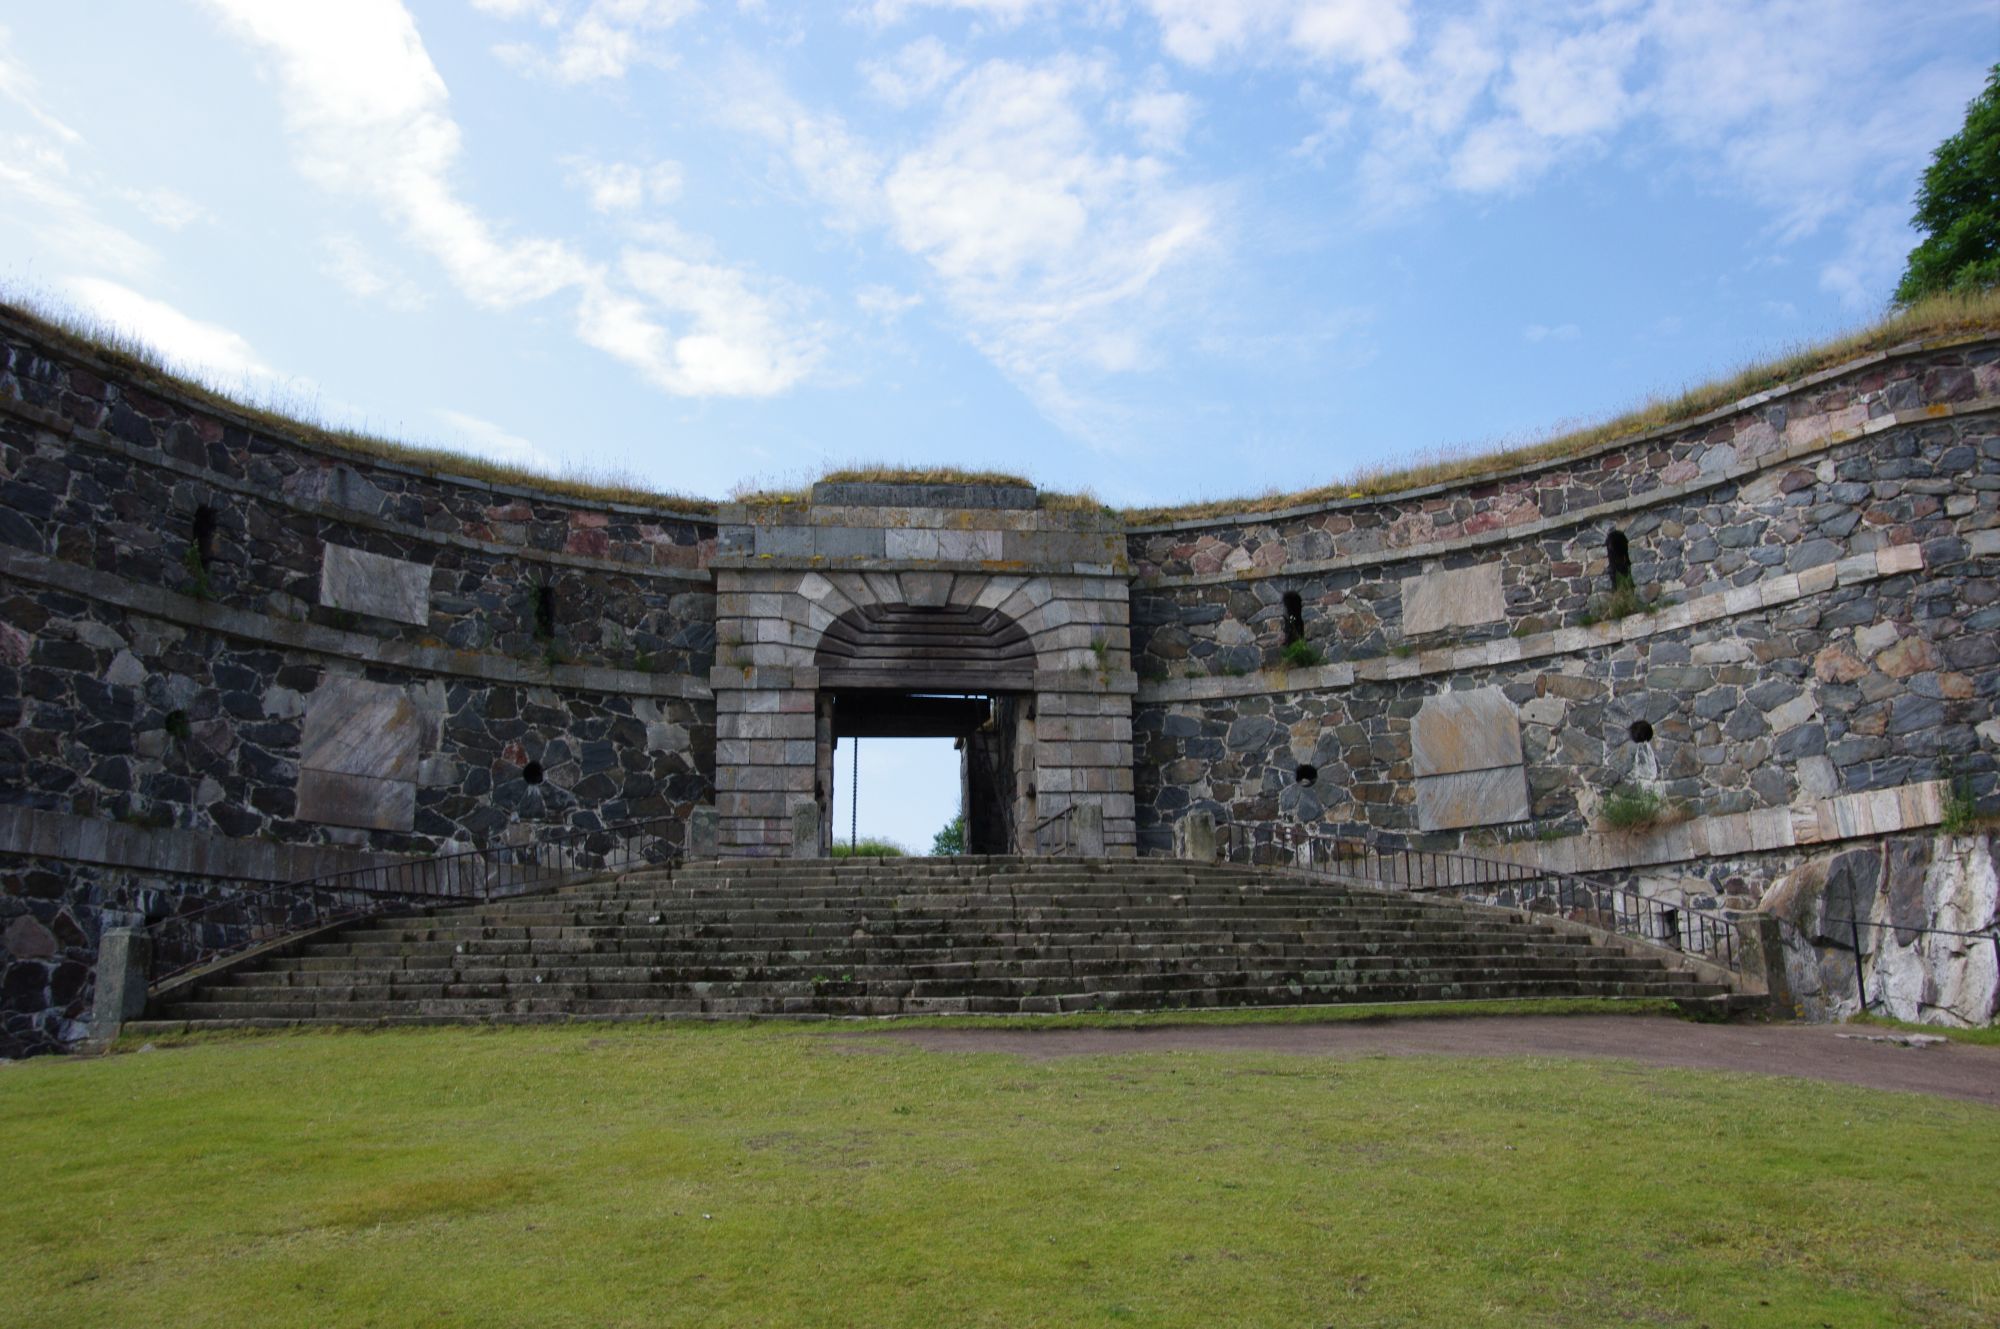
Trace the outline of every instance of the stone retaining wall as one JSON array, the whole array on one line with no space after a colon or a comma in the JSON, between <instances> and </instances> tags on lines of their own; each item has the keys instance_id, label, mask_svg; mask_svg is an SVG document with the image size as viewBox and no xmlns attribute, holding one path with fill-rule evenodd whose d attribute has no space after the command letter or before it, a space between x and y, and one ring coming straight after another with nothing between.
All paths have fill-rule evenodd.
<instances>
[{"instance_id":1,"label":"stone retaining wall","mask_svg":"<svg viewBox=\"0 0 2000 1329\"><path fill-rule=\"evenodd\" d=\"M288 437L259 417L140 386L103 358L0 313L0 814L117 831L118 855L0 837L0 1056L73 1039L88 1001L94 940L107 921L274 875L188 844L291 853L408 855L715 807L724 853L783 853L827 811L832 691L982 691L978 649L935 678L876 621L949 609L968 633L994 633L992 692L1016 699L1013 825L1087 804L1111 853L1170 852L1180 818L1205 810L1224 828L1365 835L1623 873L1692 902L1749 909L1757 878L1800 879L1835 840L1853 853L2000 799L2000 340L1990 338L1876 354L1655 434L1492 478L1264 514L1127 529L1113 513L1046 503L1024 486L846 482L816 486L812 499L682 511L540 493ZM1647 790L1693 821L1615 844L1598 829L1607 790ZM1910 980L1885 941L1887 988L1944 992L1960 979ZM1942 909L1965 893L1947 883L1917 893Z\"/></svg>"},{"instance_id":2,"label":"stone retaining wall","mask_svg":"<svg viewBox=\"0 0 2000 1329\"><path fill-rule=\"evenodd\" d=\"M1402 832L1431 847L1586 831L1614 786L1641 787L1698 816L1733 813L1946 777L1989 808L1997 801L1995 701L2000 691L2000 409L1970 395L2000 381L1991 347L1969 346L1887 360L1673 437L1437 499L1465 525L1511 492L1533 520L1462 535L1437 572L1406 556L1348 549L1348 566L1291 578L1288 559L1240 560L1236 585L1179 566L1190 531L1134 533L1134 563L1150 557L1156 572L1135 590L1135 652L1142 679L1136 714L1140 845L1163 853L1187 810L1212 812L1220 823L1290 823L1336 833ZM1610 549L1602 517L1575 526L1546 512L1616 501L1638 605L1606 622ZM1238 550L1296 548L1331 515L1322 511L1255 528L1223 526L1199 534ZM1316 667L1264 669L1279 653L1286 591L1303 600L1308 641L1331 661ZM1423 505L1383 504L1377 544L1436 532L1415 519ZM1447 704L1458 709L1424 742L1426 716ZM1635 461L1662 464L1636 484ZM1426 630L1408 638L1410 611Z\"/></svg>"},{"instance_id":3,"label":"stone retaining wall","mask_svg":"<svg viewBox=\"0 0 2000 1329\"><path fill-rule=\"evenodd\" d=\"M632 820L683 817L712 798L714 712L705 677L713 661L712 521L428 474L417 467L331 451L274 434L253 419L133 386L93 357L0 316L0 814L53 816L123 832L128 853L110 862L0 839L12 865L0 878L0 1055L74 1039L91 996L88 969L104 920L171 910L260 881L253 854L176 866L176 837L252 847L318 847L323 855L414 856Z\"/></svg>"}]
</instances>

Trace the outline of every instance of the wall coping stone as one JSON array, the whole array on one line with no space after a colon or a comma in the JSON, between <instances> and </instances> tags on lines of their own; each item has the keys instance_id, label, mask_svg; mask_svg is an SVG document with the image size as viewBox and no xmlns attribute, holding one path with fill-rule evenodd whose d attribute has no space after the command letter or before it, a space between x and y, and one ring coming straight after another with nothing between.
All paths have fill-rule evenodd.
<instances>
[{"instance_id":1,"label":"wall coping stone","mask_svg":"<svg viewBox=\"0 0 2000 1329\"><path fill-rule=\"evenodd\" d=\"M223 401L193 398L176 383L153 381L132 385L148 395L175 402L184 409L241 427L251 434L283 441L301 451L343 462L372 467L470 489L592 511L605 511L656 519L663 516L699 522L712 522L715 503L698 499L693 507L648 506L607 499L585 498L515 483L456 474L441 467L394 459L301 438L292 433L272 428L269 422ZM51 360L80 363L98 376L118 385L132 384L132 369L106 360L90 348L64 342L59 350L50 336L0 307L0 329L42 348Z\"/></svg>"},{"instance_id":2,"label":"wall coping stone","mask_svg":"<svg viewBox=\"0 0 2000 1329\"><path fill-rule=\"evenodd\" d=\"M286 648L438 675L551 687L575 691L704 700L712 697L707 684L690 676L570 665L547 666L505 657L367 636L309 622L288 620L200 600L38 554L0 546L0 575L51 587L132 611L190 626Z\"/></svg>"},{"instance_id":3,"label":"wall coping stone","mask_svg":"<svg viewBox=\"0 0 2000 1329\"><path fill-rule=\"evenodd\" d=\"M1781 850L1924 829L1943 823L1948 782L1933 780L1884 789L1859 792L1739 813L1702 817L1644 832L1589 832L1553 841L1526 841L1480 848L1478 854L1562 872L1587 873Z\"/></svg>"},{"instance_id":4,"label":"wall coping stone","mask_svg":"<svg viewBox=\"0 0 2000 1329\"><path fill-rule=\"evenodd\" d=\"M411 856L339 847L236 838L186 829L148 827L19 805L0 805L0 854L35 857L190 876L273 883L299 882L329 873L411 861Z\"/></svg>"},{"instance_id":5,"label":"wall coping stone","mask_svg":"<svg viewBox=\"0 0 2000 1329\"><path fill-rule=\"evenodd\" d=\"M1784 466L1803 458L1892 428L2000 411L2000 397L1989 397L1876 416L1853 428L1838 430L1759 454L1754 459L1706 472L1683 484L1659 486L1625 498L1473 535L1265 568L1254 567L1213 573L1137 576L1133 585L1140 590L1206 585L1239 584L1274 578L1296 578L1387 564L1437 558L1468 550L1513 543L1552 531L1584 525L1606 516L1641 510Z\"/></svg>"},{"instance_id":6,"label":"wall coping stone","mask_svg":"<svg viewBox=\"0 0 2000 1329\"><path fill-rule=\"evenodd\" d=\"M1696 416L1604 442L1577 452L1383 494L1321 500L1279 508L1238 512L1129 526L1128 533L1135 535L1161 534L1235 525L1250 525L1340 510L1408 501L1486 484L1500 479L1539 474L1622 449L1696 430L1736 414L1791 396L1877 365L1959 347L1997 340L1991 331L1911 341L1885 348L1746 396Z\"/></svg>"},{"instance_id":7,"label":"wall coping stone","mask_svg":"<svg viewBox=\"0 0 2000 1329\"><path fill-rule=\"evenodd\" d=\"M973 509L953 507L859 507L788 501L765 503L730 503L717 507L716 527L858 527L876 529L966 529L1126 535L1126 529L1117 514L1091 509Z\"/></svg>"},{"instance_id":8,"label":"wall coping stone","mask_svg":"<svg viewBox=\"0 0 2000 1329\"><path fill-rule=\"evenodd\" d=\"M707 562L711 571L780 571L825 570L883 572L925 571L989 574L1058 575L1116 578L1128 577L1129 569L1125 563L1031 562L1019 560L909 560L859 556L851 557L774 555L716 555Z\"/></svg>"},{"instance_id":9,"label":"wall coping stone","mask_svg":"<svg viewBox=\"0 0 2000 1329\"><path fill-rule=\"evenodd\" d=\"M1034 509L1039 504L1034 486L975 482L951 483L887 481L819 481L811 487L813 505L877 508L933 507L971 509Z\"/></svg>"},{"instance_id":10,"label":"wall coping stone","mask_svg":"<svg viewBox=\"0 0 2000 1329\"><path fill-rule=\"evenodd\" d=\"M367 529L425 543L581 569L708 584L710 575L701 567L686 568L595 557L493 541L401 523L376 515L296 496L228 476L155 450L132 445L103 431L79 425L48 410L15 399L0 397L0 408L69 441L192 479L214 489L235 493L347 526ZM686 518L695 525L711 525L704 519Z\"/></svg>"},{"instance_id":11,"label":"wall coping stone","mask_svg":"<svg viewBox=\"0 0 2000 1329\"><path fill-rule=\"evenodd\" d=\"M1649 614L1636 614L1587 627L1567 627L1520 637L1498 638L1470 645L1423 650L1410 657L1381 656L1308 668L1265 670L1237 677L1208 677L1145 681L1138 690L1140 703L1208 700L1350 687L1357 682L1389 681L1490 668L1523 660L1592 650L1788 604L1833 588L1921 570L1925 566L1921 544L1908 544L1862 553L1800 573L1787 573L1696 597Z\"/></svg>"}]
</instances>

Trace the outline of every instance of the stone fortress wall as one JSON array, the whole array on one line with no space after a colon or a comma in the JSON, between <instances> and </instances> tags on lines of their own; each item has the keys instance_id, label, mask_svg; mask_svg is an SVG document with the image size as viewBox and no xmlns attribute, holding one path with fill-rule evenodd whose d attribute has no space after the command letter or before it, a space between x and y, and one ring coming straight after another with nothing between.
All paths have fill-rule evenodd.
<instances>
[{"instance_id":1,"label":"stone fortress wall","mask_svg":"<svg viewBox=\"0 0 2000 1329\"><path fill-rule=\"evenodd\" d=\"M1133 530L1140 845L1166 849L1175 820L1197 808L1225 823L1294 822L1407 833L1429 848L1492 841L1497 831L1567 835L1587 829L1603 791L1636 780L1706 817L1812 806L1845 795L1926 788L1949 758L1981 797L1994 794L1992 703L2000 685L2000 349L1984 343L1875 357L1670 430L1490 481L1264 515ZM1287 593L1321 666L1283 667ZM1622 546L1639 611L1592 623L1610 612L1613 546Z\"/></svg>"},{"instance_id":2,"label":"stone fortress wall","mask_svg":"<svg viewBox=\"0 0 2000 1329\"><path fill-rule=\"evenodd\" d=\"M685 816L712 800L714 599L705 563L716 533L707 519L451 478L408 465L301 443L258 419L141 383L95 356L15 319L0 319L0 947L0 1054L77 1038L89 1008L97 937L108 924L163 916L223 892L381 861L629 821Z\"/></svg>"},{"instance_id":3,"label":"stone fortress wall","mask_svg":"<svg viewBox=\"0 0 2000 1329\"><path fill-rule=\"evenodd\" d=\"M1618 873L1702 902L1752 908L1771 879L1823 902L1825 854L1930 839L1946 808L1945 768L1992 811L2000 677L2000 342L1990 338L1876 354L1671 429L1483 480L1260 514L1128 528L1113 514L1006 498L973 510L939 494L843 492L810 503L675 511L482 482L301 439L276 424L150 384L32 322L0 318L0 1055L73 1041L83 1033L99 931L231 891L363 863L715 808L725 853L790 853L802 804L824 817L830 725L819 678L828 631L906 607L946 607L1029 642L1017 773L1023 825L1076 802L1099 810L1106 853L1172 853L1183 818L1206 813L1229 835L1349 834ZM1691 818L1641 834L1598 830L1598 803L1621 782L1658 790ZM1600 622L1620 555L1644 609ZM1885 877L1868 899L1909 914L1912 893ZM1282 667L1294 633L1324 662Z\"/></svg>"}]
</instances>

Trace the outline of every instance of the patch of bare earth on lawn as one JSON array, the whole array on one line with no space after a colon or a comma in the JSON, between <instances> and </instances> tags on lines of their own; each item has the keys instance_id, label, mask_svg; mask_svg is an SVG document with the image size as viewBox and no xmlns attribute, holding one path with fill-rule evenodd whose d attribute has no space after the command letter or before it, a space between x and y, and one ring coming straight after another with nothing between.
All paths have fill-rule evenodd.
<instances>
[{"instance_id":1,"label":"patch of bare earth on lawn","mask_svg":"<svg viewBox=\"0 0 2000 1329\"><path fill-rule=\"evenodd\" d=\"M942 1053L1003 1052L1033 1059L1179 1051L1273 1053L1344 1058L1386 1055L1507 1056L1616 1059L1653 1066L1758 1073L1852 1084L1877 1089L1937 1095L2000 1107L2000 1049L1945 1041L1912 1048L1869 1029L1784 1024L1701 1024L1671 1017L1611 1016L1511 1016L1256 1025L1187 1025L1140 1029L882 1029L842 1040L855 1051L904 1044Z\"/></svg>"}]
</instances>

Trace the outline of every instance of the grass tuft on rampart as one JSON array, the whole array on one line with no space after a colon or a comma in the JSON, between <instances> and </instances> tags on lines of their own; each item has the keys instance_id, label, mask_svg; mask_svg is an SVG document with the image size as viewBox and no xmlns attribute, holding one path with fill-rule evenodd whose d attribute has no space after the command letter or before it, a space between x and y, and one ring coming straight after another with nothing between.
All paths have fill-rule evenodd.
<instances>
[{"instance_id":1,"label":"grass tuft on rampart","mask_svg":"<svg viewBox=\"0 0 2000 1329\"><path fill-rule=\"evenodd\" d=\"M1821 342L1802 345L1719 378L1584 427L1560 430L1528 444L1443 446L1415 466L1365 467L1316 487L1124 510L1117 514L1134 525L1243 516L1346 499L1376 498L1415 488L1482 478L1579 455L1602 446L1688 421L1757 393L1785 385L1861 356L1916 342L1946 341L2000 331L2000 289L1972 295L1943 295L1898 310L1873 325ZM575 469L556 475L443 447L418 445L323 422L310 402L254 400L173 368L155 348L71 306L18 290L0 290L0 306L50 340L93 356L143 388L163 389L301 442L422 469L438 476L517 486L581 500L608 501L696 516L714 516L718 502L661 490L616 473ZM1012 472L854 462L826 470L816 480L922 483L1032 484ZM732 501L770 504L808 502L812 480L795 487L742 487ZM1039 495L1040 506L1050 510L1105 510L1095 494L1048 492Z\"/></svg>"}]
</instances>

